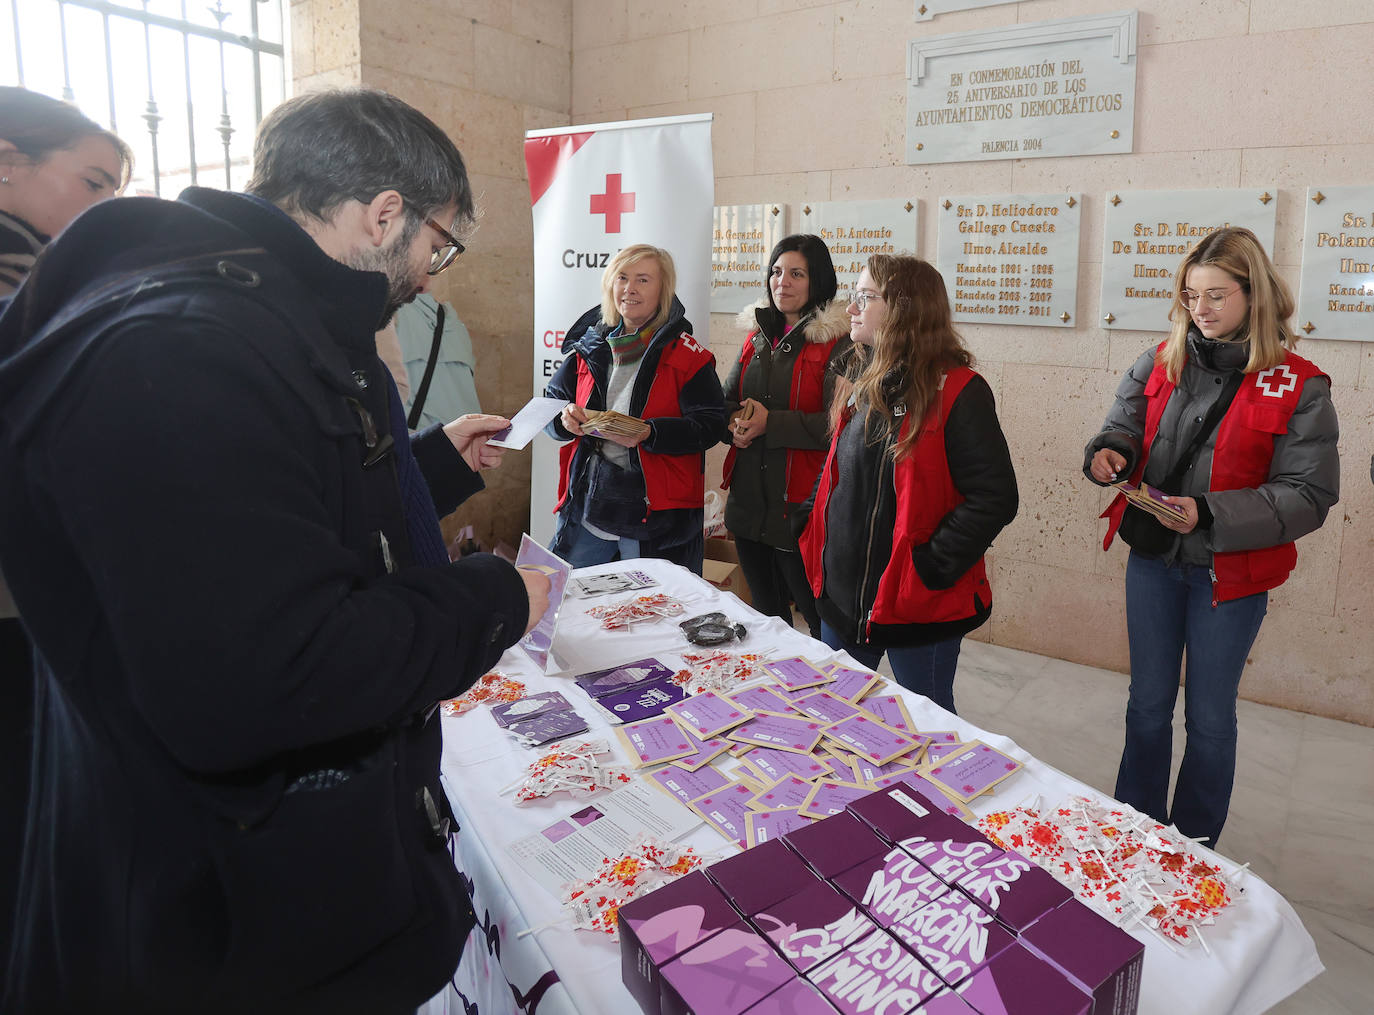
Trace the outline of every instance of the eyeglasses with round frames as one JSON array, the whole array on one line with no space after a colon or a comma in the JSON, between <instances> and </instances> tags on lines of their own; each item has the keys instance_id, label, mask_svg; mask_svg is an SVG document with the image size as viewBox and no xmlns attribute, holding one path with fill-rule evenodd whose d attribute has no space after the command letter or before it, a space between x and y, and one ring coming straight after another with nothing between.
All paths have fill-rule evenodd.
<instances>
[{"instance_id":1,"label":"eyeglasses with round frames","mask_svg":"<svg viewBox=\"0 0 1374 1015\"><path fill-rule=\"evenodd\" d=\"M852 289L845 292L848 297L846 303L846 307L850 305L857 305L860 312L864 312L869 302L874 301L882 301L883 297L879 294L864 290Z\"/></svg>"},{"instance_id":2,"label":"eyeglasses with round frames","mask_svg":"<svg viewBox=\"0 0 1374 1015\"><path fill-rule=\"evenodd\" d=\"M1178 302L1191 312L1196 311L1201 305L1210 310L1219 311L1224 309L1228 296L1243 288L1241 285L1229 290L1210 290L1200 293L1185 289L1178 294Z\"/></svg>"}]
</instances>

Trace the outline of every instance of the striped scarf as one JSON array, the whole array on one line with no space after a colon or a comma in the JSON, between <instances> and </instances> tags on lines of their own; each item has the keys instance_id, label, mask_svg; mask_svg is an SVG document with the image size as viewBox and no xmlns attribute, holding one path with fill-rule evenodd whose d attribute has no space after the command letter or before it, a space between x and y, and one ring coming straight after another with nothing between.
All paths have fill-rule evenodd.
<instances>
[{"instance_id":1,"label":"striped scarf","mask_svg":"<svg viewBox=\"0 0 1374 1015\"><path fill-rule=\"evenodd\" d=\"M640 359L648 347L652 338L651 325L647 324L637 332L625 332L623 322L607 336L607 341L613 356L614 364L621 365L632 363Z\"/></svg>"}]
</instances>

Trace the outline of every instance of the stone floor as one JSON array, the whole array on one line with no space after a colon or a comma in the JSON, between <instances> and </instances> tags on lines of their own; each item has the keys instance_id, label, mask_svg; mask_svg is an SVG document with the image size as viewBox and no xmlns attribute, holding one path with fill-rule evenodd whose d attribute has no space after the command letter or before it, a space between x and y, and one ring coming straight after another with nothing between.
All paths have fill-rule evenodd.
<instances>
[{"instance_id":1,"label":"stone floor","mask_svg":"<svg viewBox=\"0 0 1374 1015\"><path fill-rule=\"evenodd\" d=\"M1292 903L1314 939L1327 971L1272 1011L1290 1015L1365 1015L1374 1010L1374 729L1242 701L1239 708L1240 736L1237 779L1229 820L1217 848L1225 855L1244 863ZM961 714L978 726L1011 737L1031 754L1105 792L1112 792L1121 746L1127 679L1124 675L965 639L954 691ZM1176 720L1175 771L1183 738L1181 697Z\"/></svg>"}]
</instances>

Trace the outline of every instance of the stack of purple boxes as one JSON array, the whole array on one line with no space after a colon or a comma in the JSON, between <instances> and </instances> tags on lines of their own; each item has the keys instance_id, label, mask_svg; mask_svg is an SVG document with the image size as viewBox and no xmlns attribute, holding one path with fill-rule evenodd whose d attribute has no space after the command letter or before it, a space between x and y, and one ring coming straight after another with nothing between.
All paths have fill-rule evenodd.
<instances>
[{"instance_id":1,"label":"stack of purple boxes","mask_svg":"<svg viewBox=\"0 0 1374 1015\"><path fill-rule=\"evenodd\" d=\"M1144 945L1085 907L1049 874L1016 853L996 846L971 826L942 812L906 785L896 785L857 800L844 812L700 870L622 907L619 913L623 981L647 1015L829 1015L1133 1015L1137 1010Z\"/></svg>"}]
</instances>

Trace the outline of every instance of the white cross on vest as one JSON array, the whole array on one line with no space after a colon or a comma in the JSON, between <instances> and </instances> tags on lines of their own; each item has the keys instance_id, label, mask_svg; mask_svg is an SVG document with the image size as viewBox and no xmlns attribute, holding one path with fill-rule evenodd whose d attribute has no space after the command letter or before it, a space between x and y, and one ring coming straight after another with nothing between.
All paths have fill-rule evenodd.
<instances>
[{"instance_id":1,"label":"white cross on vest","mask_svg":"<svg viewBox=\"0 0 1374 1015\"><path fill-rule=\"evenodd\" d=\"M1261 372L1256 379L1256 384L1265 396L1270 397L1280 398L1297 387L1298 377L1287 365L1281 364Z\"/></svg>"}]
</instances>

